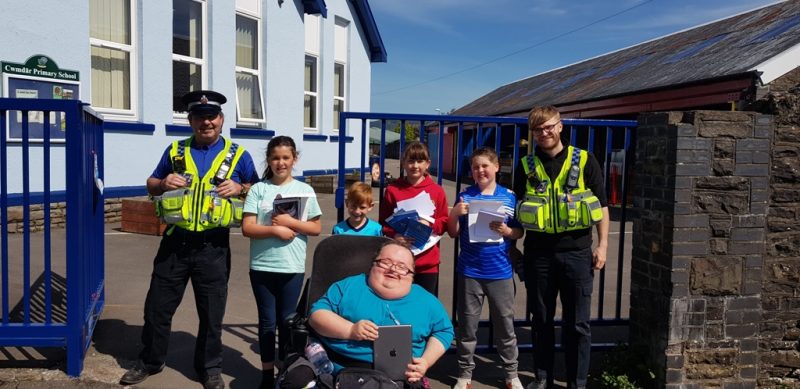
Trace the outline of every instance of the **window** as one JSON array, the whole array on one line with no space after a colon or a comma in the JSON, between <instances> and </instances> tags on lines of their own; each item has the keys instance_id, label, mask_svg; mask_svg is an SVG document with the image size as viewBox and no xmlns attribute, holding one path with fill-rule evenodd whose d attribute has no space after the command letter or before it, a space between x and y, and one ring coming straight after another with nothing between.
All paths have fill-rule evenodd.
<instances>
[{"instance_id":1,"label":"window","mask_svg":"<svg viewBox=\"0 0 800 389\"><path fill-rule=\"evenodd\" d=\"M315 130L317 127L317 76L318 61L317 57L310 55L305 55L304 89L304 127L308 130Z\"/></svg>"},{"instance_id":2,"label":"window","mask_svg":"<svg viewBox=\"0 0 800 389\"><path fill-rule=\"evenodd\" d=\"M771 39L779 36L785 32L791 29L798 24L800 24L800 15L798 15L793 17L782 20L780 23L775 23L774 22L775 26L753 39L750 43L761 42L765 42Z\"/></svg>"},{"instance_id":3,"label":"window","mask_svg":"<svg viewBox=\"0 0 800 389\"><path fill-rule=\"evenodd\" d=\"M679 62L684 59L692 56L700 52L706 48L711 46L726 37L729 33L723 33L692 44L672 56L663 63L670 64Z\"/></svg>"},{"instance_id":4,"label":"window","mask_svg":"<svg viewBox=\"0 0 800 389\"><path fill-rule=\"evenodd\" d=\"M345 64L335 63L334 66L333 111L333 129L338 132L339 126L339 116L345 109L345 91L344 93L345 85Z\"/></svg>"},{"instance_id":5,"label":"window","mask_svg":"<svg viewBox=\"0 0 800 389\"><path fill-rule=\"evenodd\" d=\"M319 132L318 123L318 90L320 39L320 16L305 14L305 59L304 82L304 131L316 133Z\"/></svg>"},{"instance_id":6,"label":"window","mask_svg":"<svg viewBox=\"0 0 800 389\"><path fill-rule=\"evenodd\" d=\"M173 77L173 111L177 112L185 110L180 100L183 95L191 91L203 89L205 84L205 24L205 3L194 0L173 0L173 67L172 71Z\"/></svg>"},{"instance_id":7,"label":"window","mask_svg":"<svg viewBox=\"0 0 800 389\"><path fill-rule=\"evenodd\" d=\"M259 20L242 15L236 15L236 67L237 109L239 122L254 124L264 122L264 117L259 74L259 38Z\"/></svg>"},{"instance_id":8,"label":"window","mask_svg":"<svg viewBox=\"0 0 800 389\"><path fill-rule=\"evenodd\" d=\"M347 69L348 47L348 25L347 21L337 19L335 24L334 37L335 42L334 57L333 96L333 128L334 132L338 132L340 124L339 119L341 112L346 110Z\"/></svg>"},{"instance_id":9,"label":"window","mask_svg":"<svg viewBox=\"0 0 800 389\"><path fill-rule=\"evenodd\" d=\"M135 58L133 35L131 31L133 25L131 0L90 0L91 91L92 106L105 114L125 116L130 117L134 115L135 88L131 79L134 70L131 58Z\"/></svg>"},{"instance_id":10,"label":"window","mask_svg":"<svg viewBox=\"0 0 800 389\"><path fill-rule=\"evenodd\" d=\"M582 71L578 73L571 76L556 87L556 89L564 89L570 87L579 81L592 75L597 71L597 68L591 68Z\"/></svg>"},{"instance_id":11,"label":"window","mask_svg":"<svg viewBox=\"0 0 800 389\"><path fill-rule=\"evenodd\" d=\"M630 59L623 63L617 66L598 78L599 79L611 78L623 73L624 72L637 66L644 62L649 58L651 54L649 53L647 54L641 55L632 59Z\"/></svg>"}]
</instances>

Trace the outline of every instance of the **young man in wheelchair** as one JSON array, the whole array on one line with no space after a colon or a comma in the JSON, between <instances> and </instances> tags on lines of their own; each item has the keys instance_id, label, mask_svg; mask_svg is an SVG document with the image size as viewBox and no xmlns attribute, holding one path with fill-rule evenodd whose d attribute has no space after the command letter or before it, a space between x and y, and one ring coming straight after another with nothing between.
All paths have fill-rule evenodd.
<instances>
[{"instance_id":1,"label":"young man in wheelchair","mask_svg":"<svg viewBox=\"0 0 800 389\"><path fill-rule=\"evenodd\" d=\"M427 387L426 371L444 354L454 338L453 327L444 308L437 298L417 285L413 285L414 256L408 248L394 241L388 241L382 245L368 272L346 278L331 285L327 291L310 309L309 323L327 350L330 358L335 364L335 375L344 367L371 367L373 360L373 343L378 337L378 327L386 325L412 325L412 361L406 366L404 383L397 383L410 388Z\"/></svg>"}]
</instances>

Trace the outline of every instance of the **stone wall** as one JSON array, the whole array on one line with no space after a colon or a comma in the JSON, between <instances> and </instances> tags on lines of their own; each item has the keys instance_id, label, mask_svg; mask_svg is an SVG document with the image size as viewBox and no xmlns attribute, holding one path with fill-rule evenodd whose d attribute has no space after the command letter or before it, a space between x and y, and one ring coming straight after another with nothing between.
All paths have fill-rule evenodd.
<instances>
[{"instance_id":1,"label":"stone wall","mask_svg":"<svg viewBox=\"0 0 800 389\"><path fill-rule=\"evenodd\" d=\"M12 206L7 208L8 216L9 233L20 233L24 231L23 206ZM122 198L106 198L104 207L105 219L107 223L120 221L122 210ZM64 228L66 221L66 202L58 202L50 204L50 224L51 228ZM44 222L44 207L40 204L35 204L30 206L29 222L31 232L38 232L43 230Z\"/></svg>"},{"instance_id":2,"label":"stone wall","mask_svg":"<svg viewBox=\"0 0 800 389\"><path fill-rule=\"evenodd\" d=\"M775 386L800 387L800 67L770 85L772 90L756 107L759 111L773 114L775 127L770 185L771 193L767 219L766 257L763 275L763 289L761 298L763 311L760 326L759 358L759 386Z\"/></svg>"},{"instance_id":3,"label":"stone wall","mask_svg":"<svg viewBox=\"0 0 800 389\"><path fill-rule=\"evenodd\" d=\"M759 369L759 326L762 319L762 277L765 260L765 241L770 194L770 172L773 126L771 116L752 113L707 111L681 113L653 113L642 116L637 131L633 204L639 216L634 223L631 299L631 343L648 345L660 385L669 388L733 388L756 387Z\"/></svg>"}]
</instances>

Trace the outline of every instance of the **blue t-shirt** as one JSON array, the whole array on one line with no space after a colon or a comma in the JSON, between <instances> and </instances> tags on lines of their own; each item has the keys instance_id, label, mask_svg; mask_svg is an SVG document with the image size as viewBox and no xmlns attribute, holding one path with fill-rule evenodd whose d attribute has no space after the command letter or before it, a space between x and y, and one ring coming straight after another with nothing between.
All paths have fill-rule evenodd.
<instances>
[{"instance_id":1,"label":"blue t-shirt","mask_svg":"<svg viewBox=\"0 0 800 389\"><path fill-rule=\"evenodd\" d=\"M206 146L197 146L193 140L190 145L190 149L191 157L197 167L199 177L204 177L212 165L214 160L220 152L224 152L224 139L221 135L218 140L214 144ZM259 177L251 156L245 149L235 166L230 179L238 183L255 183L259 182ZM173 145L169 144L164 152L158 164L151 175L154 178L162 179L173 172L172 162L170 156L170 151Z\"/></svg>"},{"instance_id":2,"label":"blue t-shirt","mask_svg":"<svg viewBox=\"0 0 800 389\"><path fill-rule=\"evenodd\" d=\"M310 313L323 309L333 312L354 323L360 320L369 320L379 326L395 325L392 314L402 325L412 325L412 349L414 357L420 357L423 353L429 337L433 336L443 344L445 349L449 347L454 337L453 327L445 309L437 298L416 284L412 285L409 294L397 300L387 300L380 297L368 286L366 274L360 274L335 282L320 299L312 305ZM371 363L373 359L373 342L336 339L321 337L321 341L337 353L350 358Z\"/></svg>"},{"instance_id":3,"label":"blue t-shirt","mask_svg":"<svg viewBox=\"0 0 800 389\"><path fill-rule=\"evenodd\" d=\"M265 271L281 273L304 273L307 243L307 235L298 234L292 239L287 241L274 237L260 239L254 238L250 239L250 269L258 271ZM294 179L283 185L275 185L268 180L260 182L252 186L246 198L243 211L256 215L257 223L263 225L271 225L271 218L273 207L273 203L278 194L285 198L294 195L304 195L309 198L306 200L307 220L310 220L322 214L313 189L306 183Z\"/></svg>"},{"instance_id":4,"label":"blue t-shirt","mask_svg":"<svg viewBox=\"0 0 800 389\"><path fill-rule=\"evenodd\" d=\"M510 279L513 275L513 270L508 253L510 240L506 238L501 242L496 243L470 242L467 214L459 217L460 235L459 233L460 250L457 271L464 276L472 278L493 280L500 279ZM516 201L515 194L507 188L497 185L492 195L483 195L477 185L473 185L462 192L459 197L463 201L468 203L473 200L498 201L502 202L506 217L505 223L512 228L522 228L514 216Z\"/></svg>"},{"instance_id":5,"label":"blue t-shirt","mask_svg":"<svg viewBox=\"0 0 800 389\"><path fill-rule=\"evenodd\" d=\"M341 222L335 225L332 230L332 234L336 235L338 234L368 236L382 236L382 226L377 222L370 219L367 219L366 223L359 228L354 228L349 224L347 218Z\"/></svg>"}]
</instances>

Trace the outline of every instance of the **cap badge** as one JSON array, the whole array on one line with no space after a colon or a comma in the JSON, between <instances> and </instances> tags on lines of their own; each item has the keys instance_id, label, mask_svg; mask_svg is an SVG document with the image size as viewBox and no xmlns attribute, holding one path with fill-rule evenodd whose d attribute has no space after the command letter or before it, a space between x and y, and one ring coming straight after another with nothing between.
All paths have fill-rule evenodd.
<instances>
[{"instance_id":1,"label":"cap badge","mask_svg":"<svg viewBox=\"0 0 800 389\"><path fill-rule=\"evenodd\" d=\"M200 99L200 103L203 104L208 104L208 99L205 95L201 95L203 96Z\"/></svg>"}]
</instances>

